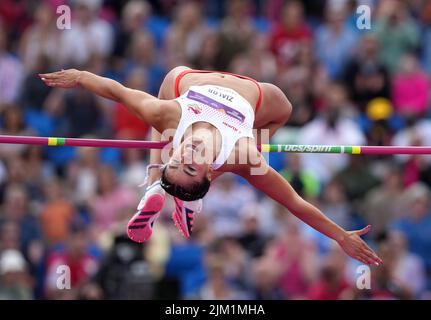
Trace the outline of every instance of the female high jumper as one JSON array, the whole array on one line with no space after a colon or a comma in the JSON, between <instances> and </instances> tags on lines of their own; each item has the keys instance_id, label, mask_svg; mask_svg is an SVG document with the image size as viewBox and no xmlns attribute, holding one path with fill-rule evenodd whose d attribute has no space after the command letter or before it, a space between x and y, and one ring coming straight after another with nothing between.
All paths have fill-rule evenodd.
<instances>
[{"instance_id":1,"label":"female high jumper","mask_svg":"<svg viewBox=\"0 0 431 320\"><path fill-rule=\"evenodd\" d=\"M142 91L130 89L111 79L98 76L89 72L72 69L39 75L48 86L63 88L70 88L80 86L98 95L121 103L138 117L152 126L152 140L161 140L162 135L169 131L173 132L172 147L168 154L162 150L151 150L150 167L159 167L149 173L149 184L135 214L128 223L127 231L130 238L137 242L146 241L151 236L153 225L163 207L166 192L174 197L176 208L173 214L174 222L186 238L190 236L193 223L193 215L201 210L201 200L208 191L211 181L225 172L232 172L244 178L253 186L284 206L292 213L307 224L337 242L348 255L367 265L371 264L380 265L382 261L375 253L360 237L370 231L370 225L360 230L346 231L328 218L317 208L300 197L286 180L272 168L268 164L258 149L257 142L266 134L269 138L282 126L286 123L291 114L292 106L284 94L277 86L267 83L261 83L249 77L224 72L196 70L181 66L173 69L167 74L160 89L158 98Z\"/></svg>"}]
</instances>

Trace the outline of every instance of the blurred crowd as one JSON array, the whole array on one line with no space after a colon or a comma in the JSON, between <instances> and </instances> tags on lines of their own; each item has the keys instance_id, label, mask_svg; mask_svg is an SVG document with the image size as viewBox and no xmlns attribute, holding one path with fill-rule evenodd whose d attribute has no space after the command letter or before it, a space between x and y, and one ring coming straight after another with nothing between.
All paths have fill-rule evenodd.
<instances>
[{"instance_id":1,"label":"blurred crowd","mask_svg":"<svg viewBox=\"0 0 431 320\"><path fill-rule=\"evenodd\" d=\"M371 267L371 289L361 291L359 263L347 257L335 243L298 220L286 210L233 175L225 175L215 181L204 201L204 210L196 218L192 239L184 240L169 217L174 203L167 202L150 241L142 245L129 241L124 231L128 220L133 215L143 190L137 187L144 179L150 151L130 149L57 148L1 144L0 149L0 299L430 299L431 288L431 156L363 156L300 154L274 154L269 157L270 164L284 176L302 196L343 227L352 231L371 223L373 231L364 238L386 262L381 267ZM49 88L40 81L36 74L67 68L84 69L119 81L127 86L156 95L166 73L175 66L186 65L194 68L235 72L278 85L293 104L292 118L273 138L274 143L350 145L431 145L430 73L431 69L431 2L424 0L405 1L397 0L320 0L306 1L284 0L117 0L1 0L0 5L0 134L15 135L149 139L149 127L132 115L120 104L100 98L79 88L64 90ZM63 4L70 5L72 16L71 29L59 29L57 8ZM371 29L360 29L356 8L363 3L371 8Z\"/></svg>"}]
</instances>

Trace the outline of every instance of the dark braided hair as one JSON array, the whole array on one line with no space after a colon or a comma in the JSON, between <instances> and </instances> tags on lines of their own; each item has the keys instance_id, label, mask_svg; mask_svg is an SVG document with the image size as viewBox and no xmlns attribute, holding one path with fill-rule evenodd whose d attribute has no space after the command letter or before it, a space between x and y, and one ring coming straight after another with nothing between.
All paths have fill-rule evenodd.
<instances>
[{"instance_id":1,"label":"dark braided hair","mask_svg":"<svg viewBox=\"0 0 431 320\"><path fill-rule=\"evenodd\" d=\"M210 186L210 180L205 176L202 182L193 183L190 187L186 188L173 183L168 180L166 173L167 166L164 166L161 177L160 182L162 188L169 194L176 197L181 200L186 201L192 201L200 199L204 197L208 191Z\"/></svg>"}]
</instances>

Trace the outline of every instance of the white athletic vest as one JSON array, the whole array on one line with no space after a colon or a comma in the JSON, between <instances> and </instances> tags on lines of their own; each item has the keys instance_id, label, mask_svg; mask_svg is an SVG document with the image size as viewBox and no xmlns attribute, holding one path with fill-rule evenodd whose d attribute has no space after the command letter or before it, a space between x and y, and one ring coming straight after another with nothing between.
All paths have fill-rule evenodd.
<instances>
[{"instance_id":1,"label":"white athletic vest","mask_svg":"<svg viewBox=\"0 0 431 320\"><path fill-rule=\"evenodd\" d=\"M187 92L175 99L180 104L182 111L181 117L173 139L173 149L178 148L186 130L193 124L197 122L205 122L209 123L218 129L222 137L221 149L212 166L213 170L221 167L227 160L239 138L244 137L254 138L252 131L255 117L253 108L248 101L235 91L229 88L212 85L204 85L200 86L191 86Z\"/></svg>"}]
</instances>

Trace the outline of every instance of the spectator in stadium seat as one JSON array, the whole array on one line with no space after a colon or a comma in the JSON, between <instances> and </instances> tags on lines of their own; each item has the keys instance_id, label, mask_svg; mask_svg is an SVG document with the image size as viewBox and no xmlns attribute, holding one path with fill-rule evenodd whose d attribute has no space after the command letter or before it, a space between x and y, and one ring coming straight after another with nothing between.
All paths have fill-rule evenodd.
<instances>
[{"instance_id":1,"label":"spectator in stadium seat","mask_svg":"<svg viewBox=\"0 0 431 320\"><path fill-rule=\"evenodd\" d=\"M138 149L124 149L122 153L122 162L124 165L120 177L121 183L130 188L135 188L141 184L145 180L146 174L146 162L144 156L146 155L146 151ZM127 137L122 136L122 138L126 138ZM140 194L141 190L138 191Z\"/></svg>"},{"instance_id":2,"label":"spectator in stadium seat","mask_svg":"<svg viewBox=\"0 0 431 320\"><path fill-rule=\"evenodd\" d=\"M372 171L371 163L367 157L358 155L349 155L347 165L333 176L333 179L338 181L344 189L346 194L349 201L353 201L357 199L363 198L366 193L372 188L376 186L379 182L378 178Z\"/></svg>"},{"instance_id":3,"label":"spectator in stadium seat","mask_svg":"<svg viewBox=\"0 0 431 320\"><path fill-rule=\"evenodd\" d=\"M326 22L316 30L315 36L316 54L319 60L324 66L333 80L339 77L347 62L356 50L357 42L357 35L345 24L346 14L346 8L344 7L336 8L328 4L326 10Z\"/></svg>"},{"instance_id":4,"label":"spectator in stadium seat","mask_svg":"<svg viewBox=\"0 0 431 320\"><path fill-rule=\"evenodd\" d=\"M32 131L27 128L23 117L23 113L19 106L12 104L1 104L2 111L1 118L2 126L0 130L0 134L9 135L31 135ZM18 156L28 147L24 145L0 144L0 155L5 159L10 157L11 158Z\"/></svg>"},{"instance_id":5,"label":"spectator in stadium seat","mask_svg":"<svg viewBox=\"0 0 431 320\"><path fill-rule=\"evenodd\" d=\"M425 185L421 183L415 183L405 190L405 204L403 207L403 216L393 222L392 228L400 231L404 233L409 244L410 251L420 256L424 260L427 272L431 272L431 218L430 201L431 197L430 189Z\"/></svg>"},{"instance_id":6,"label":"spectator in stadium seat","mask_svg":"<svg viewBox=\"0 0 431 320\"><path fill-rule=\"evenodd\" d=\"M93 225L98 232L99 233L108 232L108 233L113 231L117 223L121 221L130 209L135 207L136 197L136 193L131 190L120 183L114 170L111 166L105 165L100 165L97 171L97 194L95 198L90 200L90 206L93 219Z\"/></svg>"},{"instance_id":7,"label":"spectator in stadium seat","mask_svg":"<svg viewBox=\"0 0 431 320\"><path fill-rule=\"evenodd\" d=\"M7 222L3 222L0 226L0 252L5 250L7 249L11 249L20 250L20 231L19 224L18 224L14 221L5 221Z\"/></svg>"},{"instance_id":8,"label":"spectator in stadium seat","mask_svg":"<svg viewBox=\"0 0 431 320\"><path fill-rule=\"evenodd\" d=\"M165 279L173 279L179 283L179 296L184 299L191 299L200 297L200 291L207 279L207 273L206 256L211 256L212 252L209 250L213 243L214 239L211 228L211 224L208 223L208 219L204 217L204 219L196 219L196 223L194 224L193 231L190 241L185 241L177 237L171 236L172 240L170 249L170 253L165 265Z\"/></svg>"},{"instance_id":9,"label":"spectator in stadium seat","mask_svg":"<svg viewBox=\"0 0 431 320\"><path fill-rule=\"evenodd\" d=\"M75 64L76 65L84 65L89 61L92 55L97 55L101 57L106 57L112 52L113 42L113 33L112 26L107 22L98 17L99 10L102 4L101 0L76 0L72 9L74 15L73 28L62 33L61 45L57 48L57 52L61 65Z\"/></svg>"},{"instance_id":10,"label":"spectator in stadium seat","mask_svg":"<svg viewBox=\"0 0 431 320\"><path fill-rule=\"evenodd\" d=\"M31 278L27 269L27 264L23 256L18 250L8 249L9 250L0 251L0 300L28 300L33 298Z\"/></svg>"},{"instance_id":11,"label":"spectator in stadium seat","mask_svg":"<svg viewBox=\"0 0 431 320\"><path fill-rule=\"evenodd\" d=\"M253 270L253 285L254 299L261 300L284 300L283 292L278 284L278 275L276 271L274 271L270 264L270 261L263 261L259 259L252 264Z\"/></svg>"},{"instance_id":12,"label":"spectator in stadium seat","mask_svg":"<svg viewBox=\"0 0 431 320\"><path fill-rule=\"evenodd\" d=\"M145 73L140 77L145 77L145 88L139 88L140 90L144 89L148 89L148 92L154 95L157 95L161 84L165 76L166 72L159 55L157 53L156 45L153 37L151 33L144 31L137 31L132 34L126 57L127 58L121 71L121 75L126 78L126 82L131 74L136 74L136 72Z\"/></svg>"},{"instance_id":13,"label":"spectator in stadium seat","mask_svg":"<svg viewBox=\"0 0 431 320\"><path fill-rule=\"evenodd\" d=\"M331 249L325 257L322 266L320 267L318 280L311 285L308 293L307 298L315 300L338 300L343 298L343 295L351 286L346 277L346 265L347 259L336 246L332 246Z\"/></svg>"},{"instance_id":14,"label":"spectator in stadium seat","mask_svg":"<svg viewBox=\"0 0 431 320\"><path fill-rule=\"evenodd\" d=\"M430 83L428 75L421 70L417 57L412 54L408 54L401 57L398 73L394 76L392 90L392 97L393 103L397 112L403 115L425 115L429 104L429 91Z\"/></svg>"},{"instance_id":15,"label":"spectator in stadium seat","mask_svg":"<svg viewBox=\"0 0 431 320\"><path fill-rule=\"evenodd\" d=\"M338 224L346 228L351 228L351 206L348 202L346 191L344 187L338 180L332 180L326 184L322 191L322 200L321 204L322 210L325 214Z\"/></svg>"},{"instance_id":16,"label":"spectator in stadium seat","mask_svg":"<svg viewBox=\"0 0 431 320\"><path fill-rule=\"evenodd\" d=\"M240 217L240 209L246 205L249 205L256 202L256 196L253 190L244 185L240 185L236 182L236 178L232 175L224 175L215 181L218 186L210 190L206 199L206 213L213 222L213 230L216 236L235 236L241 231L241 226L236 222ZM232 201L224 201L228 195Z\"/></svg>"},{"instance_id":17,"label":"spectator in stadium seat","mask_svg":"<svg viewBox=\"0 0 431 320\"><path fill-rule=\"evenodd\" d=\"M412 19L408 10L407 4L402 1L382 0L378 5L376 12L376 21L374 24L372 31L376 36L379 42L379 56L381 60L391 73L396 71L402 55L410 51L414 51L417 47L419 43L419 29L416 21Z\"/></svg>"},{"instance_id":18,"label":"spectator in stadium seat","mask_svg":"<svg viewBox=\"0 0 431 320\"><path fill-rule=\"evenodd\" d=\"M274 240L269 242L262 260L269 259L270 262L278 267L274 271L278 273L278 282L283 294L284 298L289 299L304 299L309 289L310 284L316 279L318 270L317 265L317 258L315 244L303 235L297 219L290 216L286 223L285 221L284 229Z\"/></svg>"},{"instance_id":19,"label":"spectator in stadium seat","mask_svg":"<svg viewBox=\"0 0 431 320\"><path fill-rule=\"evenodd\" d=\"M427 284L425 267L423 259L419 256L409 251L409 245L405 236L402 232L396 231L390 231L387 240L395 259L394 273L394 277L399 280L401 284L407 287L415 298L421 298L422 293L423 294Z\"/></svg>"},{"instance_id":20,"label":"spectator in stadium seat","mask_svg":"<svg viewBox=\"0 0 431 320\"><path fill-rule=\"evenodd\" d=\"M16 101L20 92L23 79L24 71L23 66L21 61L14 56L8 51L7 44L8 44L6 32L2 25L0 20L0 101L3 103L12 103Z\"/></svg>"},{"instance_id":21,"label":"spectator in stadium seat","mask_svg":"<svg viewBox=\"0 0 431 320\"><path fill-rule=\"evenodd\" d=\"M34 216L32 211L30 210L27 193L25 189L22 185L15 184L11 184L6 187L3 204L0 213L0 225L10 222L15 223L18 228L20 246L19 248L26 258L29 259L31 250L41 239L41 234L38 222Z\"/></svg>"},{"instance_id":22,"label":"spectator in stadium seat","mask_svg":"<svg viewBox=\"0 0 431 320\"><path fill-rule=\"evenodd\" d=\"M51 61L47 56L39 55L34 58L35 59L33 68L27 72L23 82L19 103L26 111L26 118L33 115L35 113L40 116L40 112L44 109L47 99L52 91L51 88L41 86L39 81L37 81L37 74L46 70L51 70ZM29 110L33 111L29 114Z\"/></svg>"},{"instance_id":23,"label":"spectator in stadium seat","mask_svg":"<svg viewBox=\"0 0 431 320\"><path fill-rule=\"evenodd\" d=\"M402 201L402 196L404 189L401 168L394 166L385 169L382 175L382 183L372 188L366 193L361 210L362 216L374 227L371 231L371 236L375 236L385 231L390 226L393 221L399 217Z\"/></svg>"},{"instance_id":24,"label":"spectator in stadium seat","mask_svg":"<svg viewBox=\"0 0 431 320\"><path fill-rule=\"evenodd\" d=\"M56 28L55 17L55 8L45 2L41 2L36 8L33 15L34 23L25 31L20 40L20 55L24 65L26 72L35 71L40 57L43 57L52 63L47 66L50 69L58 66L57 59L58 59L57 50L60 44L61 34L60 30Z\"/></svg>"},{"instance_id":25,"label":"spectator in stadium seat","mask_svg":"<svg viewBox=\"0 0 431 320\"><path fill-rule=\"evenodd\" d=\"M332 84L327 88L326 97L326 108L313 120L301 128L299 134L297 142L300 144L320 144L324 145L331 141L331 143L339 145L363 145L367 139L358 125L347 114L352 111L351 104L347 98L345 89L341 86L337 84ZM348 163L348 157L341 155L330 155L304 154L302 157L305 170L313 171L321 182L325 183L338 171L344 168Z\"/></svg>"},{"instance_id":26,"label":"spectator in stadium seat","mask_svg":"<svg viewBox=\"0 0 431 320\"><path fill-rule=\"evenodd\" d=\"M166 32L164 50L165 50L167 69L171 69L171 66L186 65L197 56L205 38L207 37L209 30L202 15L202 8L200 3L189 1L181 3L176 9L175 16L172 24Z\"/></svg>"},{"instance_id":27,"label":"spectator in stadium seat","mask_svg":"<svg viewBox=\"0 0 431 320\"><path fill-rule=\"evenodd\" d=\"M45 182L43 187L44 191L44 204L41 209L39 217L43 234L48 245L54 245L60 243L64 243L69 237L70 226L71 226L74 216L76 210L72 204L64 195L64 190L65 186L57 179L53 179Z\"/></svg>"},{"instance_id":28,"label":"spectator in stadium seat","mask_svg":"<svg viewBox=\"0 0 431 320\"><path fill-rule=\"evenodd\" d=\"M99 264L97 260L90 254L88 246L89 242L89 237L88 230L84 227L78 224L72 226L70 236L64 247L50 252L47 257L46 262L45 294L48 299L64 299L68 298L76 299L80 288L85 284L87 280L97 272ZM64 281L70 281L70 290L63 290L57 286L57 282L59 278L59 270L65 274L64 270L57 268L60 266L68 266L70 278Z\"/></svg>"},{"instance_id":29,"label":"spectator in stadium seat","mask_svg":"<svg viewBox=\"0 0 431 320\"><path fill-rule=\"evenodd\" d=\"M119 138L121 136L125 137L126 136L130 139L145 139L147 135L149 130L149 126L144 122L126 109L122 104L118 103L114 105L113 116L113 129L115 137ZM135 68L127 75L126 82L127 86L133 89L141 90L145 91L148 86L148 79L146 75L145 69L141 68Z\"/></svg>"},{"instance_id":30,"label":"spectator in stadium seat","mask_svg":"<svg viewBox=\"0 0 431 320\"><path fill-rule=\"evenodd\" d=\"M218 35L214 32L209 32L207 36L203 40L202 45L200 48L199 52L195 58L191 60L192 65L197 69L202 70L217 70L218 68L219 42Z\"/></svg>"},{"instance_id":31,"label":"spectator in stadium seat","mask_svg":"<svg viewBox=\"0 0 431 320\"><path fill-rule=\"evenodd\" d=\"M98 149L94 148L82 148L77 150L77 154L76 159L69 163L66 170L66 180L68 185L72 191L71 197L78 207L84 207L88 205L90 200L96 195L97 189L97 168L100 163L100 153Z\"/></svg>"},{"instance_id":32,"label":"spectator in stadium seat","mask_svg":"<svg viewBox=\"0 0 431 320\"><path fill-rule=\"evenodd\" d=\"M149 17L151 13L151 8L150 4L146 1L141 1L133 0L127 2L124 6L121 13L121 22L119 27L115 34L114 46L113 53L114 56L120 58L124 58L126 54L127 49L127 45L131 40L134 33L144 29L145 23Z\"/></svg>"},{"instance_id":33,"label":"spectator in stadium seat","mask_svg":"<svg viewBox=\"0 0 431 320\"><path fill-rule=\"evenodd\" d=\"M140 245L129 241L125 235L115 235L113 244L106 254L106 259L102 262L98 271L91 279L80 288L80 295L85 299L154 299L154 279L149 272L148 264L145 258L144 251Z\"/></svg>"},{"instance_id":34,"label":"spectator in stadium seat","mask_svg":"<svg viewBox=\"0 0 431 320\"><path fill-rule=\"evenodd\" d=\"M249 267L252 261L246 250L244 249L236 238L226 237L222 237L215 241L216 246L218 247L216 253L223 262L224 277L232 287L245 292L250 291L251 287L251 271Z\"/></svg>"},{"instance_id":35,"label":"spectator in stadium seat","mask_svg":"<svg viewBox=\"0 0 431 320\"><path fill-rule=\"evenodd\" d=\"M22 157L26 165L26 175L25 179L29 192L30 198L34 201L38 202L42 201L43 196L43 192L42 187L44 182L51 179L55 177L55 173L54 168L51 163L44 158L43 149L39 146L28 146L24 153Z\"/></svg>"},{"instance_id":36,"label":"spectator in stadium seat","mask_svg":"<svg viewBox=\"0 0 431 320\"><path fill-rule=\"evenodd\" d=\"M251 205L243 208L242 210L241 217L242 231L238 237L238 241L241 245L246 251L248 255L252 258L256 258L262 256L264 252L264 249L269 239L263 233L261 229L261 224L260 220L267 219L264 217L259 217L259 211L260 207L256 207Z\"/></svg>"},{"instance_id":37,"label":"spectator in stadium seat","mask_svg":"<svg viewBox=\"0 0 431 320\"><path fill-rule=\"evenodd\" d=\"M232 0L227 3L226 14L222 20L218 33L219 41L219 46L217 70L225 70L236 56L247 52L256 37L256 31L251 16L251 4L249 0Z\"/></svg>"},{"instance_id":38,"label":"spectator in stadium seat","mask_svg":"<svg viewBox=\"0 0 431 320\"><path fill-rule=\"evenodd\" d=\"M320 193L321 189L321 185L316 177L313 172L308 171L303 169L302 159L301 155L292 153L293 154L285 154L285 167L279 172L285 179L289 181L296 191L302 196L308 199L311 198L316 198Z\"/></svg>"},{"instance_id":39,"label":"spectator in stadium seat","mask_svg":"<svg viewBox=\"0 0 431 320\"><path fill-rule=\"evenodd\" d=\"M78 87L75 91L65 94L63 102L63 115L67 119L66 128L61 128L66 130L62 134L72 137L78 137L87 134L95 134L99 130L103 128L102 106L99 100L96 99L95 96Z\"/></svg>"},{"instance_id":40,"label":"spectator in stadium seat","mask_svg":"<svg viewBox=\"0 0 431 320\"><path fill-rule=\"evenodd\" d=\"M215 258L208 262L208 274L207 281L200 291L199 298L205 300L244 300L249 298L246 293L237 289L230 285L225 276L223 263L216 258Z\"/></svg>"},{"instance_id":41,"label":"spectator in stadium seat","mask_svg":"<svg viewBox=\"0 0 431 320\"><path fill-rule=\"evenodd\" d=\"M374 98L382 97L385 98L390 98L390 92L391 86L389 74L387 68L381 63L378 55L379 53L379 42L375 35L371 34L365 34L360 40L360 46L361 50L357 50L345 67L343 77L344 81L348 87L351 98L357 103L360 110L364 111L368 102Z\"/></svg>"},{"instance_id":42,"label":"spectator in stadium seat","mask_svg":"<svg viewBox=\"0 0 431 320\"><path fill-rule=\"evenodd\" d=\"M312 38L312 33L304 18L302 2L297 1L288 1L282 9L281 21L277 23L271 32L270 37L270 48L276 56L281 66L285 65L289 65L291 61L298 51L301 43L310 41Z\"/></svg>"},{"instance_id":43,"label":"spectator in stadium seat","mask_svg":"<svg viewBox=\"0 0 431 320\"><path fill-rule=\"evenodd\" d=\"M295 108L293 108L291 117L286 125L290 127L301 127L310 122L315 117L316 109L313 104L313 97L312 88L306 84L312 81L312 69L309 68L308 61L300 61L298 65L293 66L282 73L279 73L277 77L277 81L280 87L290 99ZM306 45L302 45L301 48L307 47ZM306 52L309 49L305 49Z\"/></svg>"}]
</instances>

